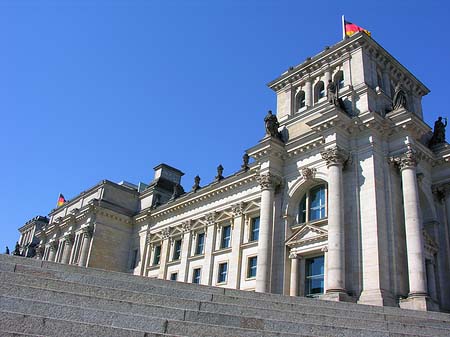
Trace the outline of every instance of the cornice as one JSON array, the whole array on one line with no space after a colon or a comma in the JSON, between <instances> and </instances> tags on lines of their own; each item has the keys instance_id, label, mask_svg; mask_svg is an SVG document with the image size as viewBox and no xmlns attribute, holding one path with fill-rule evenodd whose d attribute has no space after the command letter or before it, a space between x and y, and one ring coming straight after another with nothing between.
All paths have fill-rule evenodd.
<instances>
[{"instance_id":1,"label":"cornice","mask_svg":"<svg viewBox=\"0 0 450 337\"><path fill-rule=\"evenodd\" d=\"M206 186L194 193L188 193L173 201L162 205L155 209L146 208L134 217L135 223L141 223L149 218L157 219L177 211L186 209L207 202L211 199L218 196L230 193L246 185L252 184L257 185L256 176L256 167L254 167L247 171L248 172L241 171L234 175L218 182Z\"/></svg>"}]
</instances>

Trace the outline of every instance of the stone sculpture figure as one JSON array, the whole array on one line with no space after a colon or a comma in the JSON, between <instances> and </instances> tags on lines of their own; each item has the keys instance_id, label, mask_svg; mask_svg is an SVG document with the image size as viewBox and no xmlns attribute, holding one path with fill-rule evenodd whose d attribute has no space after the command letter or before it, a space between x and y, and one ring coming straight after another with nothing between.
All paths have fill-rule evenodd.
<instances>
[{"instance_id":1,"label":"stone sculpture figure","mask_svg":"<svg viewBox=\"0 0 450 337\"><path fill-rule=\"evenodd\" d=\"M278 132L279 124L279 123L276 116L272 114L273 113L270 109L264 119L265 124L266 134L270 135L271 137L280 138L280 133Z\"/></svg>"},{"instance_id":2,"label":"stone sculpture figure","mask_svg":"<svg viewBox=\"0 0 450 337\"><path fill-rule=\"evenodd\" d=\"M182 186L179 184L175 184L173 188L173 193L170 199L171 200L173 200L179 197L184 192Z\"/></svg>"},{"instance_id":3,"label":"stone sculpture figure","mask_svg":"<svg viewBox=\"0 0 450 337\"><path fill-rule=\"evenodd\" d=\"M435 145L440 144L445 142L445 129L447 125L447 118L438 117L438 120L435 122L434 127L433 135L431 139L430 140L429 145L430 147ZM441 121L444 119L444 122Z\"/></svg>"},{"instance_id":4,"label":"stone sculpture figure","mask_svg":"<svg viewBox=\"0 0 450 337\"><path fill-rule=\"evenodd\" d=\"M402 87L400 83L396 83L398 84L395 87L394 96L392 101L392 105L393 109L394 110L398 109L402 107L406 109L407 107L407 103L406 94Z\"/></svg>"},{"instance_id":5,"label":"stone sculpture figure","mask_svg":"<svg viewBox=\"0 0 450 337\"><path fill-rule=\"evenodd\" d=\"M224 170L223 166L220 164L217 168L217 176L215 177L215 181L219 181L225 178L223 176L222 173L223 175L223 170Z\"/></svg>"},{"instance_id":6,"label":"stone sculpture figure","mask_svg":"<svg viewBox=\"0 0 450 337\"><path fill-rule=\"evenodd\" d=\"M6 246L5 254L8 255L10 254L10 251L8 246Z\"/></svg>"},{"instance_id":7,"label":"stone sculpture figure","mask_svg":"<svg viewBox=\"0 0 450 337\"><path fill-rule=\"evenodd\" d=\"M327 90L327 98L328 102L334 105L339 107L339 103L337 85L336 87L335 83L331 80L328 81Z\"/></svg>"},{"instance_id":8,"label":"stone sculpture figure","mask_svg":"<svg viewBox=\"0 0 450 337\"><path fill-rule=\"evenodd\" d=\"M20 246L18 242L16 242L15 248L13 252L13 255L20 256L21 254L20 250Z\"/></svg>"},{"instance_id":9,"label":"stone sculpture figure","mask_svg":"<svg viewBox=\"0 0 450 337\"><path fill-rule=\"evenodd\" d=\"M200 181L201 179L198 175L194 177L194 185L192 187L192 191L196 192L197 190L201 188L200 185Z\"/></svg>"},{"instance_id":10,"label":"stone sculpture figure","mask_svg":"<svg viewBox=\"0 0 450 337\"><path fill-rule=\"evenodd\" d=\"M248 163L249 165L249 156L246 152L243 156L243 165L242 163L241 168L245 171L247 171L249 168Z\"/></svg>"}]
</instances>

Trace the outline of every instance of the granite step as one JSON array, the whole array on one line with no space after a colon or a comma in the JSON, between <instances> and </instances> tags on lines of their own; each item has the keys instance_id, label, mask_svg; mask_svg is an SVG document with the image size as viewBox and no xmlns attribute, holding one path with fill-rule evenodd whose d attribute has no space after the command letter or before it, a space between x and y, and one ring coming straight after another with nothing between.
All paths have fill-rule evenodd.
<instances>
[{"instance_id":1,"label":"granite step","mask_svg":"<svg viewBox=\"0 0 450 337\"><path fill-rule=\"evenodd\" d=\"M89 323L97 323L104 322L108 325L119 327L134 327L141 330L153 331L153 325L161 322L157 320L153 322L154 318L183 321L194 323L206 323L219 326L254 329L259 330L291 333L301 336L308 335L336 335L336 330L344 331L347 336L363 336L369 333L374 336L385 336L387 332L387 324L382 322L371 322L367 321L365 329L358 329L353 326L339 326L346 324L342 319L337 321L332 317L324 317L316 323L308 322L293 322L244 316L222 314L188 310L179 310L178 315L170 308L148 306L138 306L128 303L124 304L123 301L106 301L100 298L91 298L87 300L80 295L47 291L36 288L27 293L30 289L26 288L19 294L15 291L19 286L10 284L8 289L5 285L2 290L8 290L1 297L0 309L6 311L17 311L21 313L30 314L37 312L44 312L51 317L65 319L73 319L79 321L85 320ZM27 298L34 293L33 301ZM377 330L372 332L370 328Z\"/></svg>"},{"instance_id":2,"label":"granite step","mask_svg":"<svg viewBox=\"0 0 450 337\"><path fill-rule=\"evenodd\" d=\"M39 281L39 288L61 292L75 293L88 296L88 300L94 301L93 306L103 303L105 299L125 301L133 305L143 304L155 309L149 314L156 316L159 314L180 320L181 314L175 316L173 308L195 310L206 312L246 317L254 317L266 319L319 324L332 319L334 326L349 327L355 327L355 323L348 320L348 313L334 309L321 308L313 310L307 307L292 306L290 311L281 311L268 308L257 308L226 304L191 300L183 301L182 299L114 289L42 278ZM358 327L374 329L382 329L387 322L403 322L402 318L398 316L387 317L379 314L354 312L352 315L353 319L358 319ZM17 286L21 285L25 287L32 282L36 283L37 278L33 278L29 275L4 272L0 272L0 282L9 281ZM423 322L423 325L445 328L449 326L447 322L429 320ZM26 288L21 290L21 296L25 298L35 291L28 289L29 294L22 294L28 290ZM56 300L60 298L59 294L46 296ZM3 292L10 294L11 284ZM108 306L117 310L117 305L113 303ZM80 301L81 297L75 295L75 301ZM61 303L66 303L64 297ZM124 310L130 310L126 306ZM410 325L415 322L409 321ZM89 298L90 295L95 299ZM135 309L140 313L139 309Z\"/></svg>"},{"instance_id":3,"label":"granite step","mask_svg":"<svg viewBox=\"0 0 450 337\"><path fill-rule=\"evenodd\" d=\"M20 336L35 336L58 337L146 337L181 337L181 335L160 333L148 333L132 329L124 329L116 328L104 325L100 325L76 322L74 321L57 319L38 315L30 315L12 312L0 311L0 331L6 331L10 334L17 334Z\"/></svg>"},{"instance_id":4,"label":"granite step","mask_svg":"<svg viewBox=\"0 0 450 337\"><path fill-rule=\"evenodd\" d=\"M135 287L132 283L115 282L113 286L120 286L124 289L135 288L134 292L127 290L119 290L115 288L106 288L105 285L111 286L110 280L89 276L82 276L55 271L46 271L41 273L39 268L36 275L35 269L26 268L27 273L23 275L24 270L17 268L15 273L8 276L0 274L0 278L5 280L9 278L19 284L28 284L30 279L39 281L41 287L71 292L76 291L87 295L98 294L107 298L132 300L138 303L152 303L162 305L172 301L172 306L185 309L196 310L201 303L203 311L221 312L223 304L232 304L224 307L225 313L235 315L243 315L274 319L290 320L294 321L298 320L303 321L310 319L314 321L320 321L323 317L316 317L312 315L333 316L333 320L337 322L339 317L348 324L349 310L332 308L321 306L308 306L303 304L279 303L272 304L264 301L247 298L237 298L225 295L203 294L197 297L198 293L190 291L186 294L182 291L163 287L163 295L160 294L161 287L156 287L149 285ZM424 325L439 327L446 327L446 321L403 316L398 316L398 312L388 315L380 313L360 311L361 305L352 304L351 316L364 326L364 322L371 320L375 321L406 322L412 324L417 319ZM192 301L183 301L185 297L197 299ZM67 282L69 278L78 282ZM220 305L213 305L210 301L216 302ZM164 281L170 285L171 281ZM49 276L58 278L45 278Z\"/></svg>"},{"instance_id":5,"label":"granite step","mask_svg":"<svg viewBox=\"0 0 450 337\"><path fill-rule=\"evenodd\" d=\"M78 308L84 308L80 312L67 310L67 317L57 317L58 318L77 317L84 314L93 317L89 312L90 309L113 311L115 315L109 314L103 315L100 319L113 325L108 319L113 319L109 316L120 317L118 313L138 315L142 317L131 319L130 325L125 327L139 327L139 320L145 321L146 318L140 315L201 323L206 322L216 325L222 325L240 327L246 326L246 324L255 324L267 330L273 331L294 333L326 335L337 335L337 330L344 331L347 336L363 336L369 333L374 336L381 335L375 332L408 332L423 336L448 336L449 330L409 325L405 328L402 324L364 320L357 320L358 324L350 320L331 316L297 315L291 317L292 321L288 321L286 317L277 320L272 317L262 318L255 312L256 317L251 317L248 313L241 315L234 312L230 314L188 310L182 310L165 307L159 307L151 305L137 305L131 302L112 300L107 301L103 298L69 293L64 293L25 286L4 283L0 285L4 295L1 309L12 311L22 303L21 312L30 314L35 311L28 311L31 306L23 304L30 298L34 300L51 302L50 307L42 308L37 312L51 312L61 305L69 304ZM9 298L9 296L20 296L20 298ZM55 317L55 313L51 313L50 317ZM39 305L43 306L42 302L35 305Z\"/></svg>"},{"instance_id":6,"label":"granite step","mask_svg":"<svg viewBox=\"0 0 450 337\"><path fill-rule=\"evenodd\" d=\"M279 303L299 304L317 307L334 307L340 310L346 309L361 312L372 312L384 314L436 319L450 322L450 315L441 313L431 312L423 312L390 307L383 307L364 305L359 305L356 310L353 303L325 301L310 298L285 296L277 294L263 293L259 293L201 285L178 282L168 282L164 280L138 276L124 273L107 271L99 269L89 268L84 268L76 266L13 256L0 255L0 270L2 262L10 263L14 263L18 271L27 272L32 271L26 267L40 268L42 272L50 270L57 272L80 275L87 275L96 276L104 279L106 278L112 282L121 280L131 282L134 284L137 291L141 291L137 285L153 286L163 288L170 288L170 292L175 289L178 291L185 290L192 293L191 296L204 296L210 294L218 294L229 295L233 297L255 299Z\"/></svg>"}]
</instances>

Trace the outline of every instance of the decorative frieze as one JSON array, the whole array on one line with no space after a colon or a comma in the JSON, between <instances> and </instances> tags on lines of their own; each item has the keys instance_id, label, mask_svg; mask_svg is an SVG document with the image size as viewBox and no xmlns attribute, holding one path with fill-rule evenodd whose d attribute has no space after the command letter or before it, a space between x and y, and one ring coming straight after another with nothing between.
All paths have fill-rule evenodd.
<instances>
[{"instance_id":1,"label":"decorative frieze","mask_svg":"<svg viewBox=\"0 0 450 337\"><path fill-rule=\"evenodd\" d=\"M192 227L192 222L193 221L189 220L184 222L181 224L181 229L183 233L186 233L190 231Z\"/></svg>"},{"instance_id":2,"label":"decorative frieze","mask_svg":"<svg viewBox=\"0 0 450 337\"><path fill-rule=\"evenodd\" d=\"M342 165L342 166L346 163L349 158L349 155L347 151L337 146L334 146L334 147L326 149L320 153L323 159L325 160L327 167L335 165Z\"/></svg>"},{"instance_id":3,"label":"decorative frieze","mask_svg":"<svg viewBox=\"0 0 450 337\"><path fill-rule=\"evenodd\" d=\"M244 209L245 205L242 201L241 203L235 204L231 206L233 215L235 217L242 216Z\"/></svg>"},{"instance_id":4,"label":"decorative frieze","mask_svg":"<svg viewBox=\"0 0 450 337\"><path fill-rule=\"evenodd\" d=\"M216 212L212 212L205 215L205 221L206 221L208 225L214 225L216 221L215 222L216 218Z\"/></svg>"}]
</instances>

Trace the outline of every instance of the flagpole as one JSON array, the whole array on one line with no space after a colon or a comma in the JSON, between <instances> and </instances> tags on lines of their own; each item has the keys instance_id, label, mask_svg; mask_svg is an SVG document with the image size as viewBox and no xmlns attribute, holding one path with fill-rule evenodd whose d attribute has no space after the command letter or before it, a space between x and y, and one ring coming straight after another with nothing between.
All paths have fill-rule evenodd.
<instances>
[{"instance_id":1,"label":"flagpole","mask_svg":"<svg viewBox=\"0 0 450 337\"><path fill-rule=\"evenodd\" d=\"M343 14L342 16L342 28L343 40L347 39L346 38L345 29L345 19Z\"/></svg>"}]
</instances>

